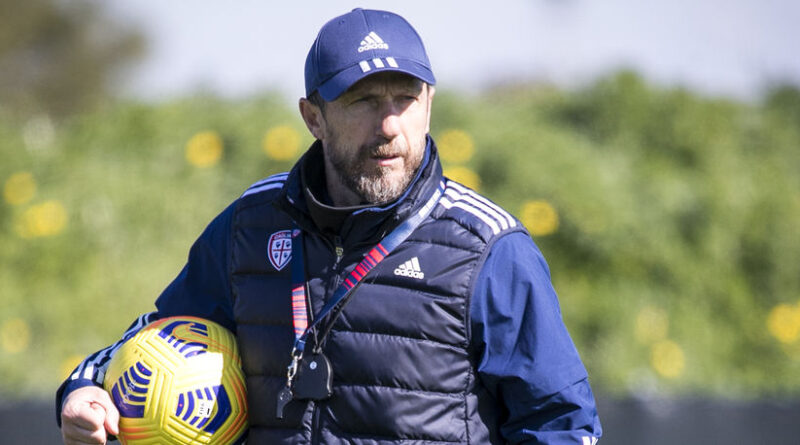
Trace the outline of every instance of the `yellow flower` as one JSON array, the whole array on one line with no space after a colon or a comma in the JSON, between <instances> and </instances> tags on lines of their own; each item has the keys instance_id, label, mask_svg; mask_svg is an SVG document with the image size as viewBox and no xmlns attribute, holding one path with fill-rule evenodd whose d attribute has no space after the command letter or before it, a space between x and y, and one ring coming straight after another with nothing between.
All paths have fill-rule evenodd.
<instances>
[{"instance_id":1,"label":"yellow flower","mask_svg":"<svg viewBox=\"0 0 800 445\"><path fill-rule=\"evenodd\" d=\"M28 172L18 172L9 177L6 181L4 187L4 197L6 202L12 205L20 205L29 202L34 196L36 192L37 186L36 182L32 174Z\"/></svg>"},{"instance_id":2,"label":"yellow flower","mask_svg":"<svg viewBox=\"0 0 800 445\"><path fill-rule=\"evenodd\" d=\"M683 373L685 366L685 359L683 349L676 343L669 340L662 340L653 345L651 349L651 365L656 372L663 377L668 378L677 378Z\"/></svg>"},{"instance_id":3,"label":"yellow flower","mask_svg":"<svg viewBox=\"0 0 800 445\"><path fill-rule=\"evenodd\" d=\"M797 305L781 304L777 304L770 312L767 319L767 326L770 333L782 343L787 344L796 341L800 335L800 309Z\"/></svg>"},{"instance_id":4,"label":"yellow flower","mask_svg":"<svg viewBox=\"0 0 800 445\"><path fill-rule=\"evenodd\" d=\"M83 357L79 355L71 355L62 360L60 367L60 375L62 379L66 379L69 375L80 363L83 359Z\"/></svg>"},{"instance_id":5,"label":"yellow flower","mask_svg":"<svg viewBox=\"0 0 800 445\"><path fill-rule=\"evenodd\" d=\"M559 220L557 212L549 202L542 200L531 200L524 203L521 210L520 215L521 222L525 225L531 234L537 236L545 236L556 232L559 225Z\"/></svg>"},{"instance_id":6,"label":"yellow flower","mask_svg":"<svg viewBox=\"0 0 800 445\"><path fill-rule=\"evenodd\" d=\"M20 318L12 318L4 322L0 327L0 345L5 352L11 354L22 352L29 348L31 337L30 329L26 321Z\"/></svg>"},{"instance_id":7,"label":"yellow flower","mask_svg":"<svg viewBox=\"0 0 800 445\"><path fill-rule=\"evenodd\" d=\"M472 137L464 131L456 129L450 129L442 132L437 140L437 146L441 159L448 162L458 163L465 162L471 159L475 151L474 144Z\"/></svg>"},{"instance_id":8,"label":"yellow flower","mask_svg":"<svg viewBox=\"0 0 800 445\"><path fill-rule=\"evenodd\" d=\"M50 200L37 205L31 206L18 216L16 223L16 228L17 232L21 237L26 238L44 237L58 235L65 229L67 222L67 213L63 205L58 201L54 200Z\"/></svg>"},{"instance_id":9,"label":"yellow flower","mask_svg":"<svg viewBox=\"0 0 800 445\"><path fill-rule=\"evenodd\" d=\"M452 166L444 169L443 174L450 179L460 183L474 190L478 190L480 186L481 182L479 175L469 168L460 166Z\"/></svg>"},{"instance_id":10,"label":"yellow flower","mask_svg":"<svg viewBox=\"0 0 800 445\"><path fill-rule=\"evenodd\" d=\"M215 165L220 161L223 153L223 142L219 134L213 131L203 131L194 135L187 143L185 149L185 157L188 162L197 167L203 168Z\"/></svg>"},{"instance_id":11,"label":"yellow flower","mask_svg":"<svg viewBox=\"0 0 800 445\"><path fill-rule=\"evenodd\" d=\"M635 326L635 337L640 343L647 344L662 340L666 338L669 322L667 315L662 309L650 306L640 310L636 317Z\"/></svg>"},{"instance_id":12,"label":"yellow flower","mask_svg":"<svg viewBox=\"0 0 800 445\"><path fill-rule=\"evenodd\" d=\"M274 160L285 161L291 160L295 158L300 146L300 136L296 130L292 127L287 125L280 125L269 130L265 135L262 141L262 147L267 156Z\"/></svg>"}]
</instances>

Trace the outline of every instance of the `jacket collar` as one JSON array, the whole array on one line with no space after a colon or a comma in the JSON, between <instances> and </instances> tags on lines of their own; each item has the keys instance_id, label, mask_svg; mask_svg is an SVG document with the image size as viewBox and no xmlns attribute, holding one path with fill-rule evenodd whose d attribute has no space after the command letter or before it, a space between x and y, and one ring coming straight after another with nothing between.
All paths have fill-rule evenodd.
<instances>
[{"instance_id":1,"label":"jacket collar","mask_svg":"<svg viewBox=\"0 0 800 445\"><path fill-rule=\"evenodd\" d=\"M375 244L406 218L424 205L437 189L442 177L442 170L435 144L431 137L427 136L425 155L420 167L410 185L398 199L383 206L361 207L355 209L343 222L339 236L344 247L360 244ZM287 180L275 205L290 216L300 228L310 233L323 234L311 216L307 199L303 189L302 172L306 171L307 163L322 163L322 146L320 141L316 141L293 167L289 173Z\"/></svg>"}]
</instances>

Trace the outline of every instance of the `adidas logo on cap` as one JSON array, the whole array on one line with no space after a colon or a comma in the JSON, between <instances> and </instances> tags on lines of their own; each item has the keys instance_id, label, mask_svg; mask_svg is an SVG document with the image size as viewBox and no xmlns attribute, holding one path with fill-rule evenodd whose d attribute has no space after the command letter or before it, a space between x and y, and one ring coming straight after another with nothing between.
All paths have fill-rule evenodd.
<instances>
[{"instance_id":1,"label":"adidas logo on cap","mask_svg":"<svg viewBox=\"0 0 800 445\"><path fill-rule=\"evenodd\" d=\"M359 53L369 50L379 49L388 50L389 48L388 44L386 43L373 31L368 34L360 43L361 46L357 49Z\"/></svg>"},{"instance_id":2,"label":"adidas logo on cap","mask_svg":"<svg viewBox=\"0 0 800 445\"><path fill-rule=\"evenodd\" d=\"M424 279L424 274L421 270L418 259L418 257L413 257L413 258L400 265L394 270L394 274L400 276L408 277L418 279Z\"/></svg>"}]
</instances>

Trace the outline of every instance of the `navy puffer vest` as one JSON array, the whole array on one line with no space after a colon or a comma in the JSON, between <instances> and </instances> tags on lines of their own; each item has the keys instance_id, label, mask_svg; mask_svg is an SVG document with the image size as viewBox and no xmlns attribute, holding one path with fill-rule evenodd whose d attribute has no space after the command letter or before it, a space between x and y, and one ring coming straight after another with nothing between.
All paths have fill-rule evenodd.
<instances>
[{"instance_id":1,"label":"navy puffer vest","mask_svg":"<svg viewBox=\"0 0 800 445\"><path fill-rule=\"evenodd\" d=\"M478 357L470 347L469 308L472 286L489 246L497 237L521 229L518 222L484 198L455 183L446 181L446 192L430 216L407 239L369 273L346 306L320 347L331 361L334 376L332 398L322 401L292 401L285 407L283 420L276 417L277 394L286 383L286 370L293 341L290 295L290 264L269 245L270 235L293 228L293 220L303 228L307 278L313 312L317 314L339 284L382 235L398 223L395 217L376 227L376 238L331 240L317 233L304 218L294 193L297 166L289 176L277 176L260 183L238 201L233 227L231 269L234 300L234 315L247 380L251 427L248 444L391 444L502 443L498 433L501 408L475 377ZM394 210L394 215L407 214L422 205L443 179L433 146L432 153L404 206Z\"/></svg>"}]
</instances>

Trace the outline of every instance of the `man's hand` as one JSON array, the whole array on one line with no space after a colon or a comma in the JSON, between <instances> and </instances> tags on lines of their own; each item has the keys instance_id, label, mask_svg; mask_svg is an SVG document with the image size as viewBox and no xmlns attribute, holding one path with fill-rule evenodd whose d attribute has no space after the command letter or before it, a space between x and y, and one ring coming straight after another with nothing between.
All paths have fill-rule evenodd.
<instances>
[{"instance_id":1,"label":"man's hand","mask_svg":"<svg viewBox=\"0 0 800 445\"><path fill-rule=\"evenodd\" d=\"M107 432L114 435L118 434L119 413L107 392L100 387L88 386L77 389L70 393L64 402L61 415L62 425L62 437L65 445L80 444L105 444L107 440Z\"/></svg>"}]
</instances>

